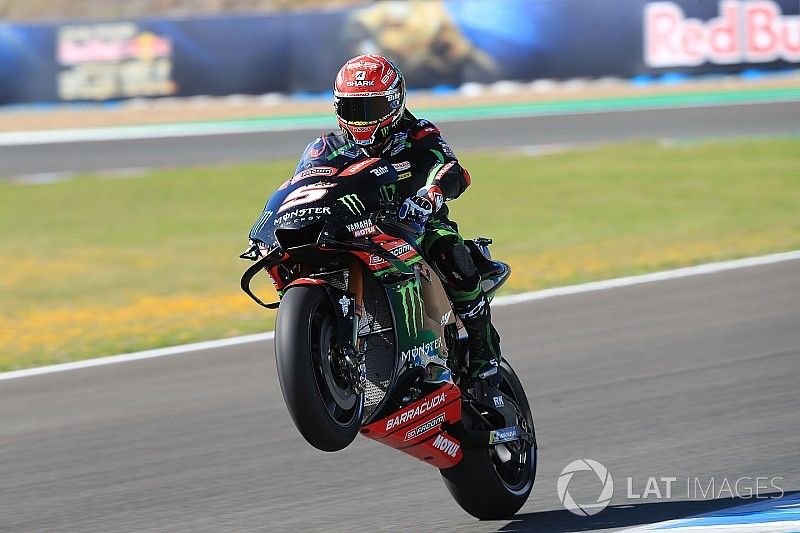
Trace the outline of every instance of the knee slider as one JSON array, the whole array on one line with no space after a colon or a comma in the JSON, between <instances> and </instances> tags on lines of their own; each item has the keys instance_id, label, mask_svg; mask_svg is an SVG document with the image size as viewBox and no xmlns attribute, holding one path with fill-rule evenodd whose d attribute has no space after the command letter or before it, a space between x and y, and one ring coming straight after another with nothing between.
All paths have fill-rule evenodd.
<instances>
[{"instance_id":1,"label":"knee slider","mask_svg":"<svg viewBox=\"0 0 800 533\"><path fill-rule=\"evenodd\" d=\"M480 278L473 260L467 247L462 243L455 243L447 252L451 273L448 277L452 287L457 290L467 292L475 290L479 286Z\"/></svg>"},{"instance_id":2,"label":"knee slider","mask_svg":"<svg viewBox=\"0 0 800 533\"><path fill-rule=\"evenodd\" d=\"M476 268L473 259L469 250L463 243L458 243L450 249L451 261L454 270L465 279L471 279L476 273Z\"/></svg>"},{"instance_id":3,"label":"knee slider","mask_svg":"<svg viewBox=\"0 0 800 533\"><path fill-rule=\"evenodd\" d=\"M468 248L456 238L442 238L436 241L429 251L430 260L434 263L450 286L458 291L472 291L478 286L480 279Z\"/></svg>"}]
</instances>

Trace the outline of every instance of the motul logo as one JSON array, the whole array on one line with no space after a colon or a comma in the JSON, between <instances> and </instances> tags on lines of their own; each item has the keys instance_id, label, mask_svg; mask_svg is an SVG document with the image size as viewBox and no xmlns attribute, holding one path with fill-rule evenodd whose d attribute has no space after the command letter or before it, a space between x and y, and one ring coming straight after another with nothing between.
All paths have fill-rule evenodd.
<instances>
[{"instance_id":1,"label":"motul logo","mask_svg":"<svg viewBox=\"0 0 800 533\"><path fill-rule=\"evenodd\" d=\"M672 2L652 2L645 7L645 63L651 67L697 66L707 62L715 64L756 63L772 62L780 59L790 62L800 62L800 16L784 16L778 4L770 0L722 0L719 4L719 16L706 21L686 17L680 6Z\"/></svg>"},{"instance_id":2,"label":"motul logo","mask_svg":"<svg viewBox=\"0 0 800 533\"><path fill-rule=\"evenodd\" d=\"M433 443L433 447L442 451L451 457L455 457L460 447L460 445L443 436L441 433L436 438Z\"/></svg>"}]
</instances>

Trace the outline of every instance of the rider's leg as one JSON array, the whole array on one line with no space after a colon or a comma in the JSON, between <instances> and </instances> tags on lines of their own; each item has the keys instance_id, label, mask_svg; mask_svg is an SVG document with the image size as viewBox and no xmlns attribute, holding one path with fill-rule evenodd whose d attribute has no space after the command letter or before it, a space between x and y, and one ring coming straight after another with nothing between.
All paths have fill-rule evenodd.
<instances>
[{"instance_id":1,"label":"rider's leg","mask_svg":"<svg viewBox=\"0 0 800 533\"><path fill-rule=\"evenodd\" d=\"M457 231L448 224L442 221L435 220L429 223L422 244L428 260L434 264L444 277L444 287L454 305L454 309L461 319L469 336L469 371L471 375L482 379L491 378L495 381L500 379L498 368L500 357L500 337L491 322L491 315L488 301L480 286L480 277L470 253Z\"/></svg>"}]
</instances>

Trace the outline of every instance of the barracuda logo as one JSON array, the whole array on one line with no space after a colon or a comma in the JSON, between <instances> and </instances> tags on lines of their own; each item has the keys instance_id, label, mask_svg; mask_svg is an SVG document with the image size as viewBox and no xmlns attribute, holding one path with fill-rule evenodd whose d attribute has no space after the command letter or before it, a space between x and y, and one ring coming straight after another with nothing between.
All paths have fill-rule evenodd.
<instances>
[{"instance_id":1,"label":"barracuda logo","mask_svg":"<svg viewBox=\"0 0 800 533\"><path fill-rule=\"evenodd\" d=\"M444 403L446 399L446 393L441 393L431 398L427 399L412 409L409 409L392 418L388 419L385 427L386 431L390 430L393 428L411 421Z\"/></svg>"},{"instance_id":2,"label":"barracuda logo","mask_svg":"<svg viewBox=\"0 0 800 533\"><path fill-rule=\"evenodd\" d=\"M419 305L419 314L421 322L424 313L421 292L421 286L418 280L414 279L409 282L398 289L398 293L400 294L405 314L407 331L409 336L417 337L417 328L417 302Z\"/></svg>"},{"instance_id":3,"label":"barracuda logo","mask_svg":"<svg viewBox=\"0 0 800 533\"><path fill-rule=\"evenodd\" d=\"M380 188L380 195L382 200L387 202L392 200L396 193L397 185L392 183L385 185Z\"/></svg>"},{"instance_id":4,"label":"barracuda logo","mask_svg":"<svg viewBox=\"0 0 800 533\"><path fill-rule=\"evenodd\" d=\"M338 198L337 200L347 207L350 212L355 215L359 215L365 210L365 206L359 197L355 194L351 194Z\"/></svg>"}]
</instances>

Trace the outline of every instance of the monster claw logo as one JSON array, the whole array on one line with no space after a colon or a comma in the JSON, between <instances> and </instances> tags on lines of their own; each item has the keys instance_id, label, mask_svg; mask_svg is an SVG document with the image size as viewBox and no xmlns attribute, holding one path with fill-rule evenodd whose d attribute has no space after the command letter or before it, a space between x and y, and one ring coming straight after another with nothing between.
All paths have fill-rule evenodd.
<instances>
[{"instance_id":1,"label":"monster claw logo","mask_svg":"<svg viewBox=\"0 0 800 533\"><path fill-rule=\"evenodd\" d=\"M398 291L402 299L402 303L405 313L407 331L409 336L416 337L418 332L417 327L417 308L419 305L419 320L422 321L424 312L423 307L423 303L421 291L421 286L418 280L414 279L399 288Z\"/></svg>"},{"instance_id":2,"label":"monster claw logo","mask_svg":"<svg viewBox=\"0 0 800 533\"><path fill-rule=\"evenodd\" d=\"M261 216L251 230L251 233L256 233L260 231L271 217L274 213L270 210L266 210Z\"/></svg>"},{"instance_id":3,"label":"monster claw logo","mask_svg":"<svg viewBox=\"0 0 800 533\"><path fill-rule=\"evenodd\" d=\"M359 197L355 194L349 194L344 196L337 199L339 201L348 208L351 213L355 215L359 215L365 210L365 206Z\"/></svg>"},{"instance_id":4,"label":"monster claw logo","mask_svg":"<svg viewBox=\"0 0 800 533\"><path fill-rule=\"evenodd\" d=\"M387 202L392 200L396 193L397 185L393 183L385 185L380 188L380 195L382 200Z\"/></svg>"}]
</instances>

